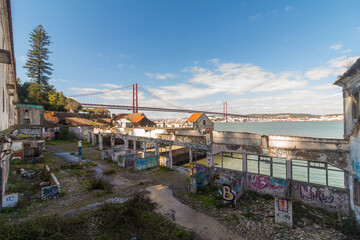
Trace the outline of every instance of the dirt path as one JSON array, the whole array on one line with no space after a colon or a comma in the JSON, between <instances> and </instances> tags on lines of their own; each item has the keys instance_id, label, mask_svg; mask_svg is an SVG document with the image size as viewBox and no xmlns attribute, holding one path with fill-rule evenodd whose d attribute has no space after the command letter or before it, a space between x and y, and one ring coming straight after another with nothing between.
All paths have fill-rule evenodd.
<instances>
[{"instance_id":1,"label":"dirt path","mask_svg":"<svg viewBox=\"0 0 360 240\"><path fill-rule=\"evenodd\" d=\"M159 204L158 212L165 216L172 218L175 223L188 229L195 232L204 239L215 240L223 240L227 239L232 240L237 239L241 239L240 237L236 236L213 218L209 216L199 212L185 205L180 202L174 197L172 192L167 185L157 185L146 188L150 193L150 198L154 201Z\"/></svg>"}]
</instances>

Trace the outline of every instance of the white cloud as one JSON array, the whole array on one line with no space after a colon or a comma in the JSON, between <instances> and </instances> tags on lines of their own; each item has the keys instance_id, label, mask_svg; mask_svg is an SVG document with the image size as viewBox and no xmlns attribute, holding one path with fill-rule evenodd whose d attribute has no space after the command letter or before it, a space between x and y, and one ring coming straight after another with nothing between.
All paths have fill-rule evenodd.
<instances>
[{"instance_id":1,"label":"white cloud","mask_svg":"<svg viewBox=\"0 0 360 240\"><path fill-rule=\"evenodd\" d=\"M101 84L101 86L106 87L111 89L114 88L120 88L123 86L109 83L104 83L106 84Z\"/></svg>"},{"instance_id":2,"label":"white cloud","mask_svg":"<svg viewBox=\"0 0 360 240\"><path fill-rule=\"evenodd\" d=\"M334 75L337 76L343 74L347 69L348 65L355 62L360 56L349 57L349 58L345 56L341 56L341 57L336 58L328 61L328 65L333 68L334 68Z\"/></svg>"},{"instance_id":3,"label":"white cloud","mask_svg":"<svg viewBox=\"0 0 360 240\"><path fill-rule=\"evenodd\" d=\"M334 45L333 45L329 47L330 49L335 50L336 50L336 51L341 49L343 46L343 44L339 43Z\"/></svg>"},{"instance_id":4,"label":"white cloud","mask_svg":"<svg viewBox=\"0 0 360 240\"><path fill-rule=\"evenodd\" d=\"M335 89L339 89L339 87L334 85L331 83L326 83L328 84L316 85L318 86L314 86L310 89L317 90L324 90Z\"/></svg>"},{"instance_id":5,"label":"white cloud","mask_svg":"<svg viewBox=\"0 0 360 240\"><path fill-rule=\"evenodd\" d=\"M327 77L333 74L333 70L329 68L322 67L318 67L310 70L305 73L305 75L308 79L313 80L319 80Z\"/></svg>"},{"instance_id":6,"label":"white cloud","mask_svg":"<svg viewBox=\"0 0 360 240\"><path fill-rule=\"evenodd\" d=\"M257 19L261 17L261 13L258 13L249 17L251 21L255 21Z\"/></svg>"},{"instance_id":7,"label":"white cloud","mask_svg":"<svg viewBox=\"0 0 360 240\"><path fill-rule=\"evenodd\" d=\"M292 6L288 6L283 9L286 11L288 11L292 9Z\"/></svg>"},{"instance_id":8,"label":"white cloud","mask_svg":"<svg viewBox=\"0 0 360 240\"><path fill-rule=\"evenodd\" d=\"M352 51L352 49L349 49L345 50L339 52L341 53L348 53Z\"/></svg>"},{"instance_id":9,"label":"white cloud","mask_svg":"<svg viewBox=\"0 0 360 240\"><path fill-rule=\"evenodd\" d=\"M167 73L163 74L157 73L145 73L146 76L151 78L160 79L158 80L172 79L177 77L179 76L172 73Z\"/></svg>"}]
</instances>

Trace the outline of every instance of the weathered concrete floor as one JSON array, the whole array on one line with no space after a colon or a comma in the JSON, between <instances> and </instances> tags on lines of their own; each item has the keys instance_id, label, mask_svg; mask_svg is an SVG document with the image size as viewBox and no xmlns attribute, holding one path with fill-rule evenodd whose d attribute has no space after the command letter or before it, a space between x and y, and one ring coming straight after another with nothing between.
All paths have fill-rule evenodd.
<instances>
[{"instance_id":1,"label":"weathered concrete floor","mask_svg":"<svg viewBox=\"0 0 360 240\"><path fill-rule=\"evenodd\" d=\"M158 212L165 216L172 218L175 223L188 229L195 232L204 239L224 240L226 239L230 240L238 239L242 239L227 229L213 218L197 211L193 209L188 206L183 204L176 199L173 195L171 190L168 186L164 185L158 185L154 186L151 186L146 189L150 192L149 197L155 202L159 204Z\"/></svg>"}]
</instances>

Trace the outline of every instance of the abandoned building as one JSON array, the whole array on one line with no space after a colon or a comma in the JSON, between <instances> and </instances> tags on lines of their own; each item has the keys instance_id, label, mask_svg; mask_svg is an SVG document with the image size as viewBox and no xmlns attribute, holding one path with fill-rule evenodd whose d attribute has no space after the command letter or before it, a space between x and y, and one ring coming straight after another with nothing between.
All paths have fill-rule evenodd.
<instances>
[{"instance_id":1,"label":"abandoned building","mask_svg":"<svg viewBox=\"0 0 360 240\"><path fill-rule=\"evenodd\" d=\"M360 224L360 138L359 134L360 126L360 106L359 102L360 82L360 59L358 59L347 71L333 83L343 88L343 100L344 122L344 138L348 139L349 143L349 153L350 155L348 161L349 169L347 181L350 192L350 203L352 210L353 210L358 221Z\"/></svg>"},{"instance_id":2,"label":"abandoned building","mask_svg":"<svg viewBox=\"0 0 360 240\"><path fill-rule=\"evenodd\" d=\"M204 134L207 132L214 130L214 123L203 113L193 113L187 120L184 124L185 128L187 126L200 131Z\"/></svg>"},{"instance_id":3,"label":"abandoned building","mask_svg":"<svg viewBox=\"0 0 360 240\"><path fill-rule=\"evenodd\" d=\"M130 114L117 114L112 120L112 122L113 126L121 128L144 127L152 127L156 126L156 124L147 118L144 114L145 113L132 113Z\"/></svg>"},{"instance_id":4,"label":"abandoned building","mask_svg":"<svg viewBox=\"0 0 360 240\"><path fill-rule=\"evenodd\" d=\"M0 73L0 112L1 110L0 119L0 131L4 130L15 124L17 119L16 105L17 101L16 80L16 70L14 50L12 22L10 5L9 1L4 0L0 1L1 15L1 19L0 36L2 36L0 40L0 66L1 64Z\"/></svg>"}]
</instances>

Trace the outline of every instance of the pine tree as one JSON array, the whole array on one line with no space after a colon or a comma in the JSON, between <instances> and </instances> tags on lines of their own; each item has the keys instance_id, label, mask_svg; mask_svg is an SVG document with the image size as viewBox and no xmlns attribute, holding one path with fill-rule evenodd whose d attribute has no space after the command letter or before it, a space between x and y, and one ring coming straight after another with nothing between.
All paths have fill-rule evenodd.
<instances>
[{"instance_id":1,"label":"pine tree","mask_svg":"<svg viewBox=\"0 0 360 240\"><path fill-rule=\"evenodd\" d=\"M49 61L49 54L51 53L47 47L51 43L50 39L42 25L38 25L30 34L30 49L27 54L27 61L24 67L27 69L27 75L32 81L42 85L47 86L48 84L49 77L52 73L53 69L51 68L52 64Z\"/></svg>"}]
</instances>

